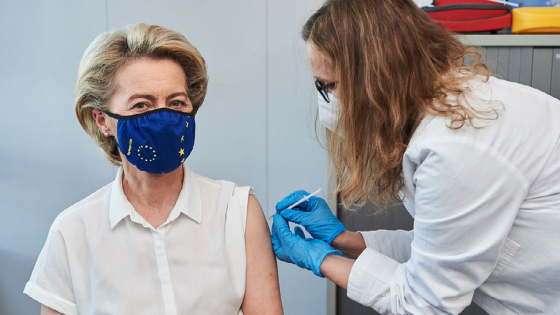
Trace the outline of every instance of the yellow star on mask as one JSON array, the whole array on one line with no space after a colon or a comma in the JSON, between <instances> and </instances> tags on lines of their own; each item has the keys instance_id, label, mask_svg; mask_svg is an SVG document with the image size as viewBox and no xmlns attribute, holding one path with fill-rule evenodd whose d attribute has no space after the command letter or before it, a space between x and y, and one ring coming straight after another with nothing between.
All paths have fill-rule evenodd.
<instances>
[{"instance_id":1,"label":"yellow star on mask","mask_svg":"<svg viewBox=\"0 0 560 315\"><path fill-rule=\"evenodd\" d=\"M180 149L179 153L180 155L184 155L184 149Z\"/></svg>"},{"instance_id":2,"label":"yellow star on mask","mask_svg":"<svg viewBox=\"0 0 560 315\"><path fill-rule=\"evenodd\" d=\"M182 163L184 163L185 159L184 157L181 162Z\"/></svg>"},{"instance_id":3,"label":"yellow star on mask","mask_svg":"<svg viewBox=\"0 0 560 315\"><path fill-rule=\"evenodd\" d=\"M182 136L181 141L182 143L184 140L184 136Z\"/></svg>"}]
</instances>

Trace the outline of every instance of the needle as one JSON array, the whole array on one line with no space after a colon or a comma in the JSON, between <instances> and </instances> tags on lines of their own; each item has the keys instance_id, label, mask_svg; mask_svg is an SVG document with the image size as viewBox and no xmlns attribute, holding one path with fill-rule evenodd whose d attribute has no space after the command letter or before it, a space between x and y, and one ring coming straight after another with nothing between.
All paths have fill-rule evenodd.
<instances>
[{"instance_id":1,"label":"needle","mask_svg":"<svg viewBox=\"0 0 560 315\"><path fill-rule=\"evenodd\" d=\"M287 208L279 211L276 213L279 213L284 210L289 209L291 209L302 203L306 201L311 197L317 195L320 191L321 193L321 188L318 189L318 190L309 195L304 197ZM273 218L274 214L270 216L269 219L270 220Z\"/></svg>"}]
</instances>

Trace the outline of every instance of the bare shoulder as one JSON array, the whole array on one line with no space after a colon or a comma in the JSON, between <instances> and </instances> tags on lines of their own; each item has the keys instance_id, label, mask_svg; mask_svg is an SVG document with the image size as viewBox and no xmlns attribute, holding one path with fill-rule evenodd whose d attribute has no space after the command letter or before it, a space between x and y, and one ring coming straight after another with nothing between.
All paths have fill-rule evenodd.
<instances>
[{"instance_id":1,"label":"bare shoulder","mask_svg":"<svg viewBox=\"0 0 560 315\"><path fill-rule=\"evenodd\" d=\"M256 195L250 194L249 193L248 200L248 217L250 212L253 215L263 216L264 219L264 215L263 210L259 202L255 196Z\"/></svg>"},{"instance_id":2,"label":"bare shoulder","mask_svg":"<svg viewBox=\"0 0 560 315\"><path fill-rule=\"evenodd\" d=\"M267 234L270 238L270 234L263 210L259 202L255 196L250 193L248 197L247 212L246 235L246 241L248 237L255 237L258 239Z\"/></svg>"}]
</instances>

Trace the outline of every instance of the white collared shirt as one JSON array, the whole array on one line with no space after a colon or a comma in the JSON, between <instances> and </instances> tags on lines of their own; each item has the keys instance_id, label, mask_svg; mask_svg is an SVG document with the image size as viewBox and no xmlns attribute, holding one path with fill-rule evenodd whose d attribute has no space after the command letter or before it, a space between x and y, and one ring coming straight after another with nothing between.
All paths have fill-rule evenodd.
<instances>
[{"instance_id":1,"label":"white collared shirt","mask_svg":"<svg viewBox=\"0 0 560 315\"><path fill-rule=\"evenodd\" d=\"M123 170L119 170L116 180L62 212L55 220L24 292L40 303L66 315L109 314L163 314L167 315L186 314L243 314L240 310L245 291L246 265L245 240L244 236L247 212L248 194L254 194L251 187L238 187L233 183L208 179L194 173L184 164L184 182L179 197L166 222L156 229L136 212L123 193L122 182Z\"/></svg>"},{"instance_id":2,"label":"white collared shirt","mask_svg":"<svg viewBox=\"0 0 560 315\"><path fill-rule=\"evenodd\" d=\"M560 101L532 88L491 77L489 84L474 83L477 96L485 100L501 101L503 108L498 120L485 122L486 127L477 129L467 126L459 130L448 129L449 120L441 117L427 117L415 133L405 153L403 164L405 206L415 219L413 231L384 231L362 232L368 248L357 259L351 271L348 284L348 297L381 313L410 314L458 314L473 301L491 314L560 314ZM471 100L471 105L480 106L484 104Z\"/></svg>"}]
</instances>

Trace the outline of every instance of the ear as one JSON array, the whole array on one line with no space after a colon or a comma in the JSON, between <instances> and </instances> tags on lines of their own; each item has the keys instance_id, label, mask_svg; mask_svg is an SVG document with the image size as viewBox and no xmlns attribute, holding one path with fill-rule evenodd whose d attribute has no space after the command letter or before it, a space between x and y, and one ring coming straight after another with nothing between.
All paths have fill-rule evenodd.
<instances>
[{"instance_id":1,"label":"ear","mask_svg":"<svg viewBox=\"0 0 560 315\"><path fill-rule=\"evenodd\" d=\"M114 135L107 123L106 117L109 118L103 112L97 109L93 109L92 115L98 126L101 132L106 136L114 136Z\"/></svg>"}]
</instances>

